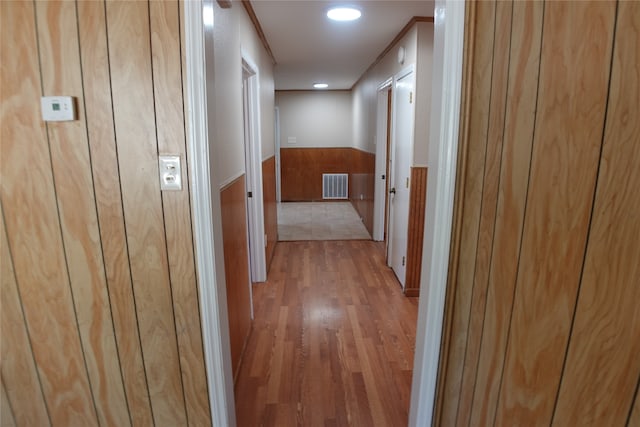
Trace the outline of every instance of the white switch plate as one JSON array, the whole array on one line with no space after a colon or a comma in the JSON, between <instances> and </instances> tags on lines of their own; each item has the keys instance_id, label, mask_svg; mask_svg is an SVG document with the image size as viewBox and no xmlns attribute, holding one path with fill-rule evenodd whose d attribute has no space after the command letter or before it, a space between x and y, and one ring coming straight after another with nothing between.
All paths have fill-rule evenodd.
<instances>
[{"instance_id":1,"label":"white switch plate","mask_svg":"<svg viewBox=\"0 0 640 427\"><path fill-rule=\"evenodd\" d=\"M182 190L180 157L171 155L161 155L159 158L159 170L161 190L177 191Z\"/></svg>"},{"instance_id":2,"label":"white switch plate","mask_svg":"<svg viewBox=\"0 0 640 427\"><path fill-rule=\"evenodd\" d=\"M75 111L73 97L69 96L45 96L41 98L41 102L42 116L44 121L71 121L75 120Z\"/></svg>"}]
</instances>

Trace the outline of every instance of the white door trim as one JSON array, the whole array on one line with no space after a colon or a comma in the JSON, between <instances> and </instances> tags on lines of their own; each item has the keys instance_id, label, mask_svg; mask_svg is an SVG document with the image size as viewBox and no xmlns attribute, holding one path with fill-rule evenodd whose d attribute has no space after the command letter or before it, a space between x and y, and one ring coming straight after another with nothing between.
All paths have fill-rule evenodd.
<instances>
[{"instance_id":1,"label":"white door trim","mask_svg":"<svg viewBox=\"0 0 640 427\"><path fill-rule=\"evenodd\" d=\"M193 225L203 341L212 424L216 426L232 426L236 424L235 415L226 294L220 212L219 186L210 170L210 153L208 141L214 138L214 133L208 123L208 104L213 101L213 85L206 85L207 80L213 81L213 9L212 0L199 1L188 1L184 3L185 18L186 82L187 119L188 123L187 141L189 150L188 163L193 215Z\"/></svg>"},{"instance_id":2,"label":"white door trim","mask_svg":"<svg viewBox=\"0 0 640 427\"><path fill-rule=\"evenodd\" d=\"M425 235L432 238L424 238L421 280L421 295L419 307L409 422L409 426L431 426L435 402L446 288L451 236L457 159L464 37L465 1L436 0L434 15L434 42L431 120L428 160L429 173L425 219Z\"/></svg>"},{"instance_id":3,"label":"white door trim","mask_svg":"<svg viewBox=\"0 0 640 427\"><path fill-rule=\"evenodd\" d=\"M388 92L392 87L392 77L379 86L376 95L377 102L376 123L376 148L375 167L374 210L373 240L378 241L384 241L385 202L387 197L386 188L386 184L391 177L386 176L387 152L387 131L391 124L388 118L388 108L390 107L388 97ZM384 179L381 178L385 175Z\"/></svg>"},{"instance_id":4,"label":"white door trim","mask_svg":"<svg viewBox=\"0 0 640 427\"><path fill-rule=\"evenodd\" d=\"M459 122L465 2L436 0L434 19L434 63L431 123L439 125L430 127L429 172L425 226L425 234L433 237L424 239L421 284L423 302L419 308L409 426L430 426L433 414L444 306L453 210ZM189 165L194 224L194 234L204 345L212 420L213 426L236 426L223 262L220 219L219 184L210 173L208 140L213 138L213 131L208 125L207 102L214 99L213 85L206 85L206 80L213 81L213 0L185 1L185 39L187 65L186 76L187 81Z\"/></svg>"}]
</instances>

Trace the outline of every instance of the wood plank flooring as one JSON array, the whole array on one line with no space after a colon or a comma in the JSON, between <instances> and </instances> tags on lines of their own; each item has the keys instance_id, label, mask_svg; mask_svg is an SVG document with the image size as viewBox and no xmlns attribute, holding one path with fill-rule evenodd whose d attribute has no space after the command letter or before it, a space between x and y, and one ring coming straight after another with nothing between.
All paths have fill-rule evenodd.
<instances>
[{"instance_id":1,"label":"wood plank flooring","mask_svg":"<svg viewBox=\"0 0 640 427\"><path fill-rule=\"evenodd\" d=\"M236 409L238 426L407 426L415 339L418 299L405 297L392 271L384 265L383 245L370 241L305 241L307 242L278 242L267 283L254 286L255 317L253 331L248 341L236 386Z\"/></svg>"}]
</instances>

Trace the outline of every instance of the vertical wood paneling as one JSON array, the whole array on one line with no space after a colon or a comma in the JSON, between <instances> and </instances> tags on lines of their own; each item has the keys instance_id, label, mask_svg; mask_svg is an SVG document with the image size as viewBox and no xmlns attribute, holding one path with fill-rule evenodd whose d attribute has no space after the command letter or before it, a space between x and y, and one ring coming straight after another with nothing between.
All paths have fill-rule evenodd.
<instances>
[{"instance_id":1,"label":"vertical wood paneling","mask_svg":"<svg viewBox=\"0 0 640 427\"><path fill-rule=\"evenodd\" d=\"M1 355L2 362L1 369L3 399L3 408L2 426L6 422L4 415L5 408L4 401L9 399L5 394L7 389L11 394L11 398L16 404L14 409L7 405L7 409L11 409L11 419L21 425L30 426L44 426L49 425L49 418L32 353L14 273L13 264L4 225L4 214L0 210L0 282L1 292L0 317Z\"/></svg>"},{"instance_id":2,"label":"vertical wood paneling","mask_svg":"<svg viewBox=\"0 0 640 427\"><path fill-rule=\"evenodd\" d=\"M513 2L496 2L495 15L495 35L492 68L491 89L484 172L482 183L482 199L478 232L469 323L460 395L457 414L457 425L463 426L469 423L478 354L480 350L480 340L485 308L495 223L502 151L509 69Z\"/></svg>"},{"instance_id":3,"label":"vertical wood paneling","mask_svg":"<svg viewBox=\"0 0 640 427\"><path fill-rule=\"evenodd\" d=\"M526 199L536 105L541 38L543 2L514 2L507 98L500 176L499 193L491 195L498 201L490 262L490 272L486 303L481 330L482 340L480 350L475 359L469 359L469 371L475 373L475 385L469 384L474 396L471 412L471 425L487 425L493 422L504 356L513 297Z\"/></svg>"},{"instance_id":4,"label":"vertical wood paneling","mask_svg":"<svg viewBox=\"0 0 640 427\"><path fill-rule=\"evenodd\" d=\"M478 1L467 6L464 95L455 215L439 384L436 425L454 425L457 407L457 425L635 425L633 408L640 371L640 321L637 310L640 248L638 241L640 200L633 191L639 186L640 126L628 118L638 116L640 102L638 60L639 8L635 2L514 2L511 19L479 19L491 4ZM496 97L504 96L503 88L492 85L488 90L485 64L505 55L505 35L510 41L508 76L491 76L507 85L505 113L502 118L493 116ZM490 147L493 120L498 129L503 126L498 182L494 173L495 158ZM490 107L488 146L473 125L485 122ZM487 47L488 34L496 34L495 43ZM495 214L486 216L490 205L495 206ZM488 283L485 306L482 289ZM498 3L498 16L507 3ZM464 366L462 386L459 374Z\"/></svg>"},{"instance_id":5,"label":"vertical wood paneling","mask_svg":"<svg viewBox=\"0 0 640 427\"><path fill-rule=\"evenodd\" d=\"M68 264L69 275L83 350L100 424L125 426L130 424L127 405L123 391L123 386L110 311L94 195L84 107L76 10L74 2L36 2L37 21L42 73L43 91L45 95L66 94L78 96L77 120L70 122L50 122L47 126L53 173L66 258L74 261Z\"/></svg>"},{"instance_id":6,"label":"vertical wood paneling","mask_svg":"<svg viewBox=\"0 0 640 427\"><path fill-rule=\"evenodd\" d=\"M108 39L115 124L122 192L131 267L142 347L154 420L159 425L186 425L186 415L171 294L161 196L159 191L157 156L158 151L154 121L154 109L148 4L140 2L107 2Z\"/></svg>"},{"instance_id":7,"label":"vertical wood paneling","mask_svg":"<svg viewBox=\"0 0 640 427\"><path fill-rule=\"evenodd\" d=\"M411 183L409 201L409 216L407 250L407 260L405 287L404 292L406 296L413 297L418 297L420 293L420 286L425 216L425 211L427 195L427 167L411 167Z\"/></svg>"},{"instance_id":8,"label":"vertical wood paneling","mask_svg":"<svg viewBox=\"0 0 640 427\"><path fill-rule=\"evenodd\" d=\"M16 422L5 388L4 382L2 382L0 391L1 395L0 414L0 424L4 427L16 427ZM41 425L46 425L45 423Z\"/></svg>"},{"instance_id":9,"label":"vertical wood paneling","mask_svg":"<svg viewBox=\"0 0 640 427\"><path fill-rule=\"evenodd\" d=\"M633 406L630 411L629 418L627 425L629 427L633 427L640 426L640 398L638 398L638 391L636 388L635 402L634 400ZM640 383L640 378L639 381Z\"/></svg>"},{"instance_id":10,"label":"vertical wood paneling","mask_svg":"<svg viewBox=\"0 0 640 427\"><path fill-rule=\"evenodd\" d=\"M277 212L276 189L276 183L275 156L273 156L262 162L263 182L263 196L264 216L265 232L267 236L266 259L268 271L270 266L275 250L275 246L278 240L277 231Z\"/></svg>"},{"instance_id":11,"label":"vertical wood paneling","mask_svg":"<svg viewBox=\"0 0 640 427\"><path fill-rule=\"evenodd\" d=\"M245 180L244 175L222 189L220 194L221 210L221 217L223 232L224 258L230 338L232 365L235 379L239 369L244 346L251 327L251 313L250 280L248 262L247 230Z\"/></svg>"},{"instance_id":12,"label":"vertical wood paneling","mask_svg":"<svg viewBox=\"0 0 640 427\"><path fill-rule=\"evenodd\" d=\"M640 301L640 247L636 239L640 234L640 192L640 122L628 118L640 116L640 6L629 2L621 2L619 6L615 46L603 146L587 249L574 322L554 418L554 425L625 425L640 373L640 311L637 306Z\"/></svg>"},{"instance_id":13,"label":"vertical wood paneling","mask_svg":"<svg viewBox=\"0 0 640 427\"><path fill-rule=\"evenodd\" d=\"M150 20L154 94L158 140L158 150L160 154L179 155L185 175L182 191L168 191L162 193L162 197L171 284L184 392L189 424L198 425L207 425L211 423L208 405L208 395L200 323L199 306L195 270L189 196L189 181L187 177L187 163L181 80L182 71L179 14L178 1L152 1L150 5Z\"/></svg>"},{"instance_id":14,"label":"vertical wood paneling","mask_svg":"<svg viewBox=\"0 0 640 427\"><path fill-rule=\"evenodd\" d=\"M599 2L549 2L545 6L537 121L535 131L527 206L513 312L496 419L497 425L509 425L529 422L533 419L542 424L551 422L554 401L548 397L557 393L578 288L602 140L614 23L615 3Z\"/></svg>"},{"instance_id":15,"label":"vertical wood paneling","mask_svg":"<svg viewBox=\"0 0 640 427\"><path fill-rule=\"evenodd\" d=\"M371 153L357 149L351 148L348 153L349 157L348 163L349 179L349 197L352 204L358 213L365 227L371 236L373 232L374 196L375 188L375 153Z\"/></svg>"},{"instance_id":16,"label":"vertical wood paneling","mask_svg":"<svg viewBox=\"0 0 640 427\"><path fill-rule=\"evenodd\" d=\"M467 260L475 260L478 238L478 233L482 195L482 178L484 174L484 163L489 115L488 101L491 91L491 72L493 53L495 16L495 1L469 3L467 10L468 15L472 13L475 19L469 23L475 29L471 35L467 34L467 43L474 43L467 60L467 65L471 70L468 79L468 123L464 133L468 139L468 150L460 161L464 162L460 169L456 192L462 192L460 203L461 207L460 234L457 259L464 261L452 265L450 284L447 297L449 307L455 307L455 311L450 312L448 321L451 337L450 341L446 341L446 350L452 357L446 357L446 365L442 381L443 404L439 410L438 420L441 425L454 426L456 420L458 397L460 393L468 324L471 302L471 284L473 283L474 263Z\"/></svg>"},{"instance_id":17,"label":"vertical wood paneling","mask_svg":"<svg viewBox=\"0 0 640 427\"><path fill-rule=\"evenodd\" d=\"M106 34L105 7L103 2L83 2L77 3L86 116L94 185L106 275L111 303L114 327L117 340L125 391L133 425L144 426L152 424L153 419L149 399L138 331L128 254L120 188L119 171L114 130Z\"/></svg>"},{"instance_id":18,"label":"vertical wood paneling","mask_svg":"<svg viewBox=\"0 0 640 427\"><path fill-rule=\"evenodd\" d=\"M56 425L98 425L74 313L60 228L45 124L41 120L39 108L33 104L41 95L34 4L27 2L1 2L2 29L11 37L2 37L1 85L3 89L1 153L1 193L9 242L13 256L14 265L34 354L51 419ZM11 59L6 61L5 52L15 52Z\"/></svg>"}]
</instances>

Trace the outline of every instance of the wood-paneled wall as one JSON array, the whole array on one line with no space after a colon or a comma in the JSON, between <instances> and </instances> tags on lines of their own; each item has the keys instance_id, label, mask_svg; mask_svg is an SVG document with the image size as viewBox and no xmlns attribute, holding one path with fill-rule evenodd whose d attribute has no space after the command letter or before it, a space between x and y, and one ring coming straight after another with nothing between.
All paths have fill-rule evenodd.
<instances>
[{"instance_id":1,"label":"wood-paneled wall","mask_svg":"<svg viewBox=\"0 0 640 427\"><path fill-rule=\"evenodd\" d=\"M2 252L2 382L12 417L17 426L46 425L210 425L210 419L193 248L186 158L180 5L176 2L4 2L0 4L3 33L1 50L2 124L1 152ZM77 121L43 123L40 113L40 95L69 95L76 98ZM183 191L159 192L157 154L179 154L183 162Z\"/></svg>"},{"instance_id":2,"label":"wood-paneled wall","mask_svg":"<svg viewBox=\"0 0 640 427\"><path fill-rule=\"evenodd\" d=\"M372 234L373 230L373 202L374 194L375 154L366 152L353 148L284 148L280 149L281 157L281 196L283 202L292 201L322 201L322 173L349 173L349 198L362 219L368 231Z\"/></svg>"},{"instance_id":3,"label":"wood-paneled wall","mask_svg":"<svg viewBox=\"0 0 640 427\"><path fill-rule=\"evenodd\" d=\"M322 201L322 173L349 173L351 164L352 148L281 148L281 198L282 202L295 201Z\"/></svg>"},{"instance_id":4,"label":"wood-paneled wall","mask_svg":"<svg viewBox=\"0 0 640 427\"><path fill-rule=\"evenodd\" d=\"M351 156L351 168L349 172L350 191L349 193L350 201L360 216L368 232L373 235L374 196L375 190L375 153L371 153L355 149L352 149Z\"/></svg>"},{"instance_id":5,"label":"wood-paneled wall","mask_svg":"<svg viewBox=\"0 0 640 427\"><path fill-rule=\"evenodd\" d=\"M640 192L640 123L632 118L640 117L640 4L636 2L488 2L469 2L467 12L463 110L452 249L438 390L436 426L506 425L637 425L637 391L640 378L640 266Z\"/></svg>"},{"instance_id":6,"label":"wood-paneled wall","mask_svg":"<svg viewBox=\"0 0 640 427\"><path fill-rule=\"evenodd\" d=\"M405 286L404 291L406 296L413 297L418 297L420 293L420 287L424 233L425 212L427 193L427 167L412 167L411 170L409 204L408 228L406 258L407 262L406 269Z\"/></svg>"},{"instance_id":7,"label":"wood-paneled wall","mask_svg":"<svg viewBox=\"0 0 640 427\"><path fill-rule=\"evenodd\" d=\"M224 187L220 192L221 214L223 233L224 258L231 353L234 378L238 375L244 347L251 328L251 310L249 255L247 232L246 194L245 176L243 175Z\"/></svg>"},{"instance_id":8,"label":"wood-paneled wall","mask_svg":"<svg viewBox=\"0 0 640 427\"><path fill-rule=\"evenodd\" d=\"M266 255L267 271L269 271L271 261L274 253L278 238L277 233L277 211L276 188L276 170L275 155L267 159L262 162L263 186L264 225L267 238Z\"/></svg>"}]
</instances>

